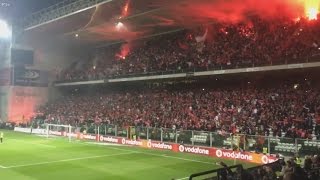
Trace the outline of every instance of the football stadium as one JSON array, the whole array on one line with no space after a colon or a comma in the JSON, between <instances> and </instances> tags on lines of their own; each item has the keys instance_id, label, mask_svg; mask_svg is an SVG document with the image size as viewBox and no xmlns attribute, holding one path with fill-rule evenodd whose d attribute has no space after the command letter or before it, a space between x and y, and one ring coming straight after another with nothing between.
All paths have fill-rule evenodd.
<instances>
[{"instance_id":1,"label":"football stadium","mask_svg":"<svg viewBox=\"0 0 320 180\"><path fill-rule=\"evenodd\" d=\"M320 0L106 0L0 0L0 180L55 180L59 179L82 180L286 180L320 180Z\"/></svg>"}]
</instances>

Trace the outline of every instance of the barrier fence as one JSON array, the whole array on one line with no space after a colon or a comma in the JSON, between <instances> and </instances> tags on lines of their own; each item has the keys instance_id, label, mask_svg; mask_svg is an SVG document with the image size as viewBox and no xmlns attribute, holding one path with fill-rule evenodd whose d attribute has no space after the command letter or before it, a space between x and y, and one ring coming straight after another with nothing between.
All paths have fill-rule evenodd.
<instances>
[{"instance_id":1,"label":"barrier fence","mask_svg":"<svg viewBox=\"0 0 320 180\"><path fill-rule=\"evenodd\" d=\"M241 174L243 171L243 166L239 164L237 165L226 167L221 168L197 173L190 175L189 180L214 180L229 179L246 180L242 178L241 179ZM223 173L227 171L229 172L225 173Z\"/></svg>"},{"instance_id":2,"label":"barrier fence","mask_svg":"<svg viewBox=\"0 0 320 180\"><path fill-rule=\"evenodd\" d=\"M182 130L177 129L146 127L130 126L132 127L125 127L114 125L102 125L98 126L89 124L84 126L74 128L76 132L82 133L125 138L130 139L145 140L149 140L168 143L182 144L187 145L206 147L212 147L225 149L240 150L268 154L280 154L286 156L300 155L301 156L319 154L320 152L320 141L316 140L298 139L280 137L266 136L248 135L238 134L234 135L226 133L222 133L202 131ZM37 127L41 129L41 126Z\"/></svg>"},{"instance_id":3,"label":"barrier fence","mask_svg":"<svg viewBox=\"0 0 320 180\"><path fill-rule=\"evenodd\" d=\"M99 128L99 134L133 138L129 136L135 135L137 139L153 140L155 141L185 144L197 146L212 147L237 150L252 151L268 154L281 154L285 156L302 155L300 156L308 155L312 155L320 152L320 141L316 140L297 139L282 137L247 135L239 134L233 135L225 133L221 133L201 131L181 130L162 128L135 127L135 133L129 133L127 128L120 128L115 125L104 125ZM88 133L94 133L94 131L88 131ZM97 125L94 129L98 129Z\"/></svg>"},{"instance_id":4,"label":"barrier fence","mask_svg":"<svg viewBox=\"0 0 320 180\"><path fill-rule=\"evenodd\" d=\"M247 151L240 151L237 149L226 149L223 144L226 138L230 138L230 135L225 136L206 132L184 131L178 131L170 129L148 128L129 127L123 128L111 125L112 126L102 126L78 128L72 128L72 132L70 133L63 128L57 127L51 129L47 132L47 128L35 128L37 129L15 127L14 130L20 132L39 134L47 134L57 136L70 136L76 139L101 142L135 146L152 149L167 150L179 153L188 153L202 155L217 158L239 160L252 163L261 164L266 164L278 160L275 156L259 153Z\"/></svg>"}]
</instances>

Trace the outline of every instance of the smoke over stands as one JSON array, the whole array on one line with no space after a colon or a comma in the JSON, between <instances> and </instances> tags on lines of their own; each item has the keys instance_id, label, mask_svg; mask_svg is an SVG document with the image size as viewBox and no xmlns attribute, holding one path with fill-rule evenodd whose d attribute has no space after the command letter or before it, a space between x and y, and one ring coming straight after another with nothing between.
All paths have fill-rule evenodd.
<instances>
[{"instance_id":1,"label":"smoke over stands","mask_svg":"<svg viewBox=\"0 0 320 180\"><path fill-rule=\"evenodd\" d=\"M248 15L253 14L259 15L262 18L274 19L275 18L281 18L285 17L294 19L300 17L307 17L310 19L315 19L319 11L319 0L270 0L266 1L248 0L231 0L227 1L223 0L204 0L200 1L194 0L187 0L180 3L172 2L174 1L165 0L160 3L156 5L160 6L164 6L168 7L171 18L175 20L176 22L186 26L192 26L196 24L206 23L212 20L216 21L225 22L235 23L241 21L245 21Z\"/></svg>"}]
</instances>

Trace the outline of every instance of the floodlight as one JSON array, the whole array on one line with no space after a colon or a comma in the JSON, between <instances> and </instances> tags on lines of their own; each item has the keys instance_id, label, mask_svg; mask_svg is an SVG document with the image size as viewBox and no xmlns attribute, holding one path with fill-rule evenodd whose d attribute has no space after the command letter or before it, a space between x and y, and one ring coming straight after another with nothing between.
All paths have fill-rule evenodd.
<instances>
[{"instance_id":1,"label":"floodlight","mask_svg":"<svg viewBox=\"0 0 320 180\"><path fill-rule=\"evenodd\" d=\"M5 21L0 19L0 39L9 39L11 37L11 33L10 29L8 25Z\"/></svg>"},{"instance_id":2,"label":"floodlight","mask_svg":"<svg viewBox=\"0 0 320 180\"><path fill-rule=\"evenodd\" d=\"M118 22L117 24L116 22L116 29L119 30L123 28L124 28L124 24L122 22Z\"/></svg>"}]
</instances>

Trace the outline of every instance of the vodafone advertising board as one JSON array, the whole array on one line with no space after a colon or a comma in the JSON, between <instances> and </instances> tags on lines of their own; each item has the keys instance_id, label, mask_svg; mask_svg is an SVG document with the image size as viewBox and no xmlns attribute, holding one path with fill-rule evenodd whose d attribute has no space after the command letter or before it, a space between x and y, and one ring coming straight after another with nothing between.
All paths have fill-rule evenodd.
<instances>
[{"instance_id":1,"label":"vodafone advertising board","mask_svg":"<svg viewBox=\"0 0 320 180\"><path fill-rule=\"evenodd\" d=\"M251 155L247 153L243 153L239 151L240 152L236 151L232 151L220 149L217 149L215 155L217 156L215 157L224 158L239 159L241 160L252 161L253 159L252 155Z\"/></svg>"},{"instance_id":2,"label":"vodafone advertising board","mask_svg":"<svg viewBox=\"0 0 320 180\"><path fill-rule=\"evenodd\" d=\"M155 141L148 140L147 142L147 146L148 148L157 149L169 150L173 150L173 144L166 143Z\"/></svg>"},{"instance_id":3,"label":"vodafone advertising board","mask_svg":"<svg viewBox=\"0 0 320 180\"><path fill-rule=\"evenodd\" d=\"M100 135L99 140L100 142L104 142L111 143L120 144L121 142L120 143L119 138L110 136L104 136Z\"/></svg>"},{"instance_id":4,"label":"vodafone advertising board","mask_svg":"<svg viewBox=\"0 0 320 180\"><path fill-rule=\"evenodd\" d=\"M96 137L96 135L88 134L82 134L81 132L80 137L80 139L91 140L96 140L97 135Z\"/></svg>"},{"instance_id":5,"label":"vodafone advertising board","mask_svg":"<svg viewBox=\"0 0 320 180\"><path fill-rule=\"evenodd\" d=\"M178 152L183 152L196 154L205 155L210 155L210 148L201 147L197 146L191 146L183 145L179 145L178 150L180 151Z\"/></svg>"},{"instance_id":6,"label":"vodafone advertising board","mask_svg":"<svg viewBox=\"0 0 320 180\"><path fill-rule=\"evenodd\" d=\"M143 146L143 142L139 140L132 140L124 138L121 139L121 144L126 145L141 146Z\"/></svg>"},{"instance_id":7,"label":"vodafone advertising board","mask_svg":"<svg viewBox=\"0 0 320 180\"><path fill-rule=\"evenodd\" d=\"M245 152L235 151L220 149L216 149L215 152L214 157L229 159L236 159L244 161L253 162L251 163L266 164L271 163L277 160L277 158L269 156L262 154L253 153L249 152Z\"/></svg>"},{"instance_id":8,"label":"vodafone advertising board","mask_svg":"<svg viewBox=\"0 0 320 180\"><path fill-rule=\"evenodd\" d=\"M168 150L176 152L185 153L189 153L214 157L225 159L236 159L253 163L262 164L266 164L271 163L277 160L277 157L267 156L267 155L248 152L244 152L221 149L206 147L198 146L184 145L173 143L168 143L156 141L148 140L132 140L124 138L118 137L106 136L90 134L75 133L71 133L70 135L73 137L84 140L91 140L110 143L120 144L125 145L138 146L153 149L157 149ZM49 134L59 136L69 136L70 133L55 131L49 131ZM16 128L15 127L15 131L30 133L30 129Z\"/></svg>"},{"instance_id":9,"label":"vodafone advertising board","mask_svg":"<svg viewBox=\"0 0 320 180\"><path fill-rule=\"evenodd\" d=\"M52 135L59 136L63 136L63 132L55 131L49 131L49 134Z\"/></svg>"}]
</instances>

